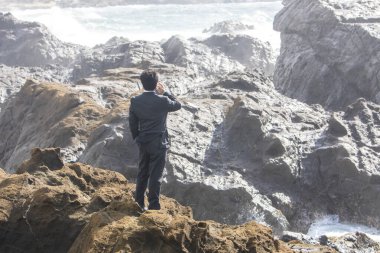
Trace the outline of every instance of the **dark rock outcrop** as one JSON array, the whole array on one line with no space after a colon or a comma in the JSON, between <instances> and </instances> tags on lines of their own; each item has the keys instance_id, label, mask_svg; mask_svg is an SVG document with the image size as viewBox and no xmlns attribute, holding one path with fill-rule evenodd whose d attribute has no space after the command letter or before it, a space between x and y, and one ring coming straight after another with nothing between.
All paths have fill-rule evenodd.
<instances>
[{"instance_id":1,"label":"dark rock outcrop","mask_svg":"<svg viewBox=\"0 0 380 253\"><path fill-rule=\"evenodd\" d=\"M289 0L284 2L285 6L281 12L277 14L274 23L274 28L281 33L281 53L277 61L274 77L274 82L283 94L310 104L317 103L332 109L342 109L361 97L380 104L380 88L379 83L380 63L379 59L380 45L380 20L378 16L380 8L378 2L374 0L356 1L322 0Z\"/></svg>"},{"instance_id":2,"label":"dark rock outcrop","mask_svg":"<svg viewBox=\"0 0 380 253\"><path fill-rule=\"evenodd\" d=\"M70 65L83 47L66 43L62 42L53 35L50 32L44 25L34 22L26 22L18 20L10 13L0 13L0 63L1 63L11 66L44 66L50 64L58 64L66 66Z\"/></svg>"}]
</instances>

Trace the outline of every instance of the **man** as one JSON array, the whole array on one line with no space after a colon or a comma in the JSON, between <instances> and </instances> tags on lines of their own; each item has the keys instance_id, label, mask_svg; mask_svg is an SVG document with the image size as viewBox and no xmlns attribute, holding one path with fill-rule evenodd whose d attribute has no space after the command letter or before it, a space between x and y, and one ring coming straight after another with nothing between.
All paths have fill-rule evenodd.
<instances>
[{"instance_id":1,"label":"man","mask_svg":"<svg viewBox=\"0 0 380 253\"><path fill-rule=\"evenodd\" d=\"M140 79L145 91L140 95L131 98L129 117L129 123L132 136L139 147L139 170L137 178L135 200L142 209L145 210L144 197L147 186L149 191L148 196L149 205L148 210L157 210L161 209L159 199L162 176L166 160L166 156L169 145L168 134L166 125L166 121L168 112L173 112L181 109L181 104L176 100L174 96L167 92L162 84L158 82L158 75L155 71L146 70L141 74Z\"/></svg>"}]
</instances>

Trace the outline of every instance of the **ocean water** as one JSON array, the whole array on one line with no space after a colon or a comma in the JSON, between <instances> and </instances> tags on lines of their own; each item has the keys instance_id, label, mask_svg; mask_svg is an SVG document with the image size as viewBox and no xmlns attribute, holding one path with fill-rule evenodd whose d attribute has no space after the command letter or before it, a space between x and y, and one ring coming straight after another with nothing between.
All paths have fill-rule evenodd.
<instances>
[{"instance_id":1,"label":"ocean water","mask_svg":"<svg viewBox=\"0 0 380 253\"><path fill-rule=\"evenodd\" d=\"M338 215L331 215L323 218L319 220L312 224L308 232L308 235L317 238L322 235L331 236L341 236L347 233L361 232L367 234L371 238L376 241L380 243L380 230L373 228L368 227L363 225L350 223L344 223L340 222Z\"/></svg>"},{"instance_id":2,"label":"ocean water","mask_svg":"<svg viewBox=\"0 0 380 253\"><path fill-rule=\"evenodd\" d=\"M273 2L233 3L182 5L171 4L167 5L136 5L93 8L72 8L30 9L26 10L14 9L9 11L19 19L30 21L36 21L44 24L59 38L64 41L90 46L105 42L114 36L122 36L132 40L140 40L159 41L169 38L173 35L180 35L186 37L200 37L205 36L202 31L217 22L228 20L242 21L247 24L252 24L256 27L250 34L265 41L269 41L276 50L280 47L280 34L273 30L273 20L276 13L282 8L281 1Z\"/></svg>"}]
</instances>

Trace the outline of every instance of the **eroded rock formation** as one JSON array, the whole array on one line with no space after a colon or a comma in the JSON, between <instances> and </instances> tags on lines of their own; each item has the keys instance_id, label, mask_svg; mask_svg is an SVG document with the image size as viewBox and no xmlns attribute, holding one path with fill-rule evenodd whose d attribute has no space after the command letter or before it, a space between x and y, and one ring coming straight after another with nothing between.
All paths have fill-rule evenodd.
<instances>
[{"instance_id":1,"label":"eroded rock formation","mask_svg":"<svg viewBox=\"0 0 380 253\"><path fill-rule=\"evenodd\" d=\"M180 205L173 199L162 197L162 210L142 212L133 199L133 188L121 174L88 166L80 163L64 164L60 158L58 149L32 149L30 158L21 165L17 174L8 174L0 169L0 252L28 252L32 253L57 252L148 252L182 252L271 252L288 253L293 252L285 243L274 239L270 228L251 222L238 226L229 226L210 221L197 221L193 219L191 209ZM328 247L307 245L299 242L298 247L307 250L312 248L317 252L336 252Z\"/></svg>"},{"instance_id":2,"label":"eroded rock formation","mask_svg":"<svg viewBox=\"0 0 380 253\"><path fill-rule=\"evenodd\" d=\"M34 149L30 160L23 163L18 174L7 174L1 170L0 183L0 241L0 252L67 252L78 235L89 220L92 214L108 206L112 200L121 200L127 194L128 188L126 179L118 173L94 168L86 165L77 163L64 165L59 156L59 150L55 149L40 150Z\"/></svg>"},{"instance_id":3,"label":"eroded rock formation","mask_svg":"<svg viewBox=\"0 0 380 253\"><path fill-rule=\"evenodd\" d=\"M285 6L281 12L277 14L274 23L274 28L281 33L281 53L277 61L274 79L275 84L285 95L296 98L309 104L317 103L331 109L341 109L361 97L380 104L380 88L379 84L380 76L380 20L379 16L380 6L377 1L373 0L360 1L356 0L341 1L337 0L289 0L284 2Z\"/></svg>"},{"instance_id":4,"label":"eroded rock formation","mask_svg":"<svg viewBox=\"0 0 380 253\"><path fill-rule=\"evenodd\" d=\"M196 218L211 219L230 224L242 223L254 219L271 225L276 233L290 229L305 231L314 219L332 212L341 216L342 220L358 222L378 227L380 223L378 209L380 205L378 160L377 151L379 144L380 106L363 100L358 100L344 112L336 113L326 112L321 106L309 106L275 92L271 80L260 72L243 73L235 71L208 86L195 88L183 99L183 110L169 117L168 127L172 137L165 178L164 193L191 207ZM104 76L87 78L71 88L56 84L41 84L28 82L22 89L7 105L0 115L1 151L3 155L0 166L12 171L25 159L33 146L49 147L60 146L66 161L78 161L121 172L132 179L136 176L137 149L130 136L127 121L130 96L139 92L135 83L141 70L132 68L107 70ZM178 80L170 79L171 69L163 68L162 77L167 78L168 86L173 87ZM178 76L185 75L185 68L176 68Z\"/></svg>"}]
</instances>

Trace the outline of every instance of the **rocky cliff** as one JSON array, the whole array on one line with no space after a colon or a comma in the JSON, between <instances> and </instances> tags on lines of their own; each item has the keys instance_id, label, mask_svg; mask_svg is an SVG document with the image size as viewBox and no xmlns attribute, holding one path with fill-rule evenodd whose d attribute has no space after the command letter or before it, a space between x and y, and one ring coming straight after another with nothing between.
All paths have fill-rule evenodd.
<instances>
[{"instance_id":1,"label":"rocky cliff","mask_svg":"<svg viewBox=\"0 0 380 253\"><path fill-rule=\"evenodd\" d=\"M91 167L80 163L64 164L59 157L60 149L32 149L31 158L19 166L17 174L8 174L0 169L0 230L0 252L40 252L145 252L181 252L277 252L281 253L293 252L290 247L316 252L335 252L332 248L295 242L287 246L284 242L274 239L270 228L251 222L239 226L229 226L210 221L197 221L193 219L191 209L180 205L172 199L162 197L163 207L161 211L147 211L143 214L133 199L133 186L121 174Z\"/></svg>"},{"instance_id":2,"label":"rocky cliff","mask_svg":"<svg viewBox=\"0 0 380 253\"><path fill-rule=\"evenodd\" d=\"M358 222L379 227L380 217L377 211L380 206L378 161L379 131L379 118L380 106L359 99L343 113L330 113L317 106L311 107L283 96L274 90L272 82L260 72L244 73L234 72L206 87L197 88L183 98L183 110L169 117L168 127L172 137L163 192L192 208L197 219L211 219L230 224L240 224L253 219L272 225L276 233L289 229L305 231L314 219L332 212L341 216L342 220ZM57 84L42 84L29 81L14 98L10 99L0 115L0 151L2 158L0 166L13 172L27 156L32 146L47 147L61 146L65 161L79 161L121 172L132 179L136 176L137 149L130 136L127 121L129 97L137 92L136 79L141 69L117 69L108 71L105 76L88 78L73 87L67 87ZM172 74L173 68L166 72L161 69L163 78ZM185 74L183 68L177 68L178 76Z\"/></svg>"},{"instance_id":3,"label":"rocky cliff","mask_svg":"<svg viewBox=\"0 0 380 253\"><path fill-rule=\"evenodd\" d=\"M192 208L196 219L209 219L228 224L242 224L252 220L271 225L277 235L289 229L305 232L315 219L328 214L338 214L343 221L357 222L380 228L380 174L378 153L380 144L380 106L364 99L356 99L341 111L331 112L318 105L309 105L287 97L277 91L270 77L258 69L270 65L270 50L252 38L239 35L216 34L205 40L185 39L175 36L164 42L129 41L123 38L113 38L108 43L86 50L75 56L75 67L65 69L71 74L71 84L52 83L40 80L59 81L60 69L55 66L37 68L5 67L4 73L25 73L5 86L12 89L3 96L7 98L0 110L0 166L8 172L29 171L24 162L32 148L60 147L64 162L80 162L120 172L133 181L137 171L137 149L130 136L128 125L129 98L140 91L138 77L143 69L149 67L159 72L161 79L182 101L184 109L169 116L168 123L172 146L168 156L163 193ZM112 247L105 242L110 238L102 234L103 216L94 219L80 237L88 251L95 251L100 247ZM186 235L200 232L191 217L184 215L184 244L165 239L156 243L165 247L184 247L189 251L199 242L187 241ZM229 234L233 233L224 226L209 223L208 228ZM102 213L114 220L123 215L123 209ZM26 82L18 92L18 84L33 73L38 80ZM135 222L146 222L136 218L130 218L139 234L143 228ZM161 233L143 234L144 238L163 238ZM166 222L161 226L171 237L174 233ZM123 233L118 231L122 245L129 245ZM162 218L175 221L164 212ZM245 231L247 225L241 225L238 231ZM76 242L75 252L82 250ZM104 229L112 229L116 222ZM226 247L232 244L226 239ZM65 78L70 75L63 71Z\"/></svg>"},{"instance_id":4,"label":"rocky cliff","mask_svg":"<svg viewBox=\"0 0 380 253\"><path fill-rule=\"evenodd\" d=\"M360 1L356 0L341 1L329 0L289 0L284 2L285 6L281 12L277 14L274 23L274 28L281 33L281 53L276 65L274 80L275 85L283 94L311 104L316 103L332 109L341 109L350 104L360 97L378 103L380 102L380 90L379 86L380 74L380 63L379 59L380 45L380 19L379 15L380 7L377 1L371 0Z\"/></svg>"},{"instance_id":5,"label":"rocky cliff","mask_svg":"<svg viewBox=\"0 0 380 253\"><path fill-rule=\"evenodd\" d=\"M66 66L72 63L75 57L83 47L62 42L52 35L44 25L33 22L26 22L18 20L9 13L4 14L0 12L0 63L1 63L11 66L17 65L22 66L44 66L50 64L58 64Z\"/></svg>"}]
</instances>

